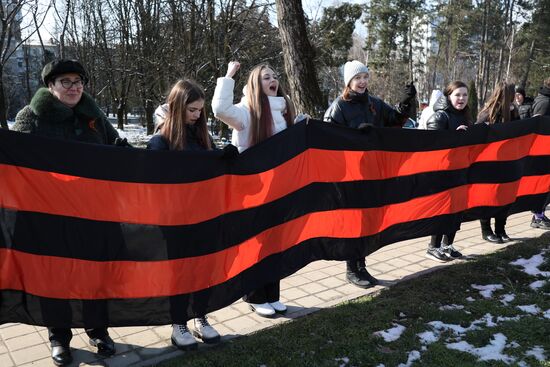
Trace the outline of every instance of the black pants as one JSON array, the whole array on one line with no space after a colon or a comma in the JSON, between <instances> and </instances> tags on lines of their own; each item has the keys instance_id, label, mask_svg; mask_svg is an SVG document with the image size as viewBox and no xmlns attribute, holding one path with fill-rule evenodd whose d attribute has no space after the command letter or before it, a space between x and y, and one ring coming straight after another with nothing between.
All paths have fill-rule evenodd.
<instances>
[{"instance_id":1,"label":"black pants","mask_svg":"<svg viewBox=\"0 0 550 367\"><path fill-rule=\"evenodd\" d=\"M496 217L495 216L494 234L499 235L501 235L505 233L505 229L506 221L507 217L502 218ZM493 232L491 226L491 218L485 218L480 220L482 235L486 235L493 234Z\"/></svg>"},{"instance_id":2,"label":"black pants","mask_svg":"<svg viewBox=\"0 0 550 367\"><path fill-rule=\"evenodd\" d=\"M48 328L49 339L52 346L68 346L72 338L72 332L70 328ZM91 338L101 338L107 336L108 334L107 328L95 328L91 329L85 329L87 335Z\"/></svg>"},{"instance_id":3,"label":"black pants","mask_svg":"<svg viewBox=\"0 0 550 367\"><path fill-rule=\"evenodd\" d=\"M249 303L259 304L266 303L270 303L278 301L280 296L280 281L278 281L273 283L269 283L264 286L249 293L243 297L243 300Z\"/></svg>"},{"instance_id":4,"label":"black pants","mask_svg":"<svg viewBox=\"0 0 550 367\"><path fill-rule=\"evenodd\" d=\"M440 248L442 244L446 246L453 244L456 233L457 232L453 232L448 234L442 235L432 235L430 241L429 248Z\"/></svg>"},{"instance_id":5,"label":"black pants","mask_svg":"<svg viewBox=\"0 0 550 367\"><path fill-rule=\"evenodd\" d=\"M494 234L501 235L505 233L505 227L508 215L509 207L507 206L494 215L495 229ZM480 219L480 223L481 227L482 235L486 236L487 235L493 234L491 227L491 218L484 218Z\"/></svg>"}]
</instances>

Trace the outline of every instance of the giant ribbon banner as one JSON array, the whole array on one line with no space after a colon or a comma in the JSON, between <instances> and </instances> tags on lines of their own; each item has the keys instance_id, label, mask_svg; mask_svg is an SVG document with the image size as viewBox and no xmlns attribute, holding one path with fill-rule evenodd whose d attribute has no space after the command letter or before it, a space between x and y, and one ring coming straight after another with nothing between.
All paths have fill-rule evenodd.
<instances>
[{"instance_id":1,"label":"giant ribbon banner","mask_svg":"<svg viewBox=\"0 0 550 367\"><path fill-rule=\"evenodd\" d=\"M145 325L179 323L230 304L249 291L290 275L314 260L342 260L364 256L397 241L457 230L463 221L491 216L506 207L511 213L542 208L550 191L550 118L541 117L489 127L475 126L466 131L421 131L386 128L357 131L316 121L302 122L235 157L223 152L167 152L86 144L0 130L0 323L13 322L62 327Z\"/></svg>"}]
</instances>

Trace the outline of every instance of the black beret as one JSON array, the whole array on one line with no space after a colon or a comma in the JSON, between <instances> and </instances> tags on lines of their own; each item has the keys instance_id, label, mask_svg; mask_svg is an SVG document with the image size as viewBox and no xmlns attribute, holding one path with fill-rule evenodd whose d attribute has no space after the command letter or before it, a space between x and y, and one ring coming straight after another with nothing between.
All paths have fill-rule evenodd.
<instances>
[{"instance_id":1,"label":"black beret","mask_svg":"<svg viewBox=\"0 0 550 367\"><path fill-rule=\"evenodd\" d=\"M81 76L85 84L88 80L88 75L84 67L78 61L72 60L62 59L52 61L45 65L43 69L41 74L43 83L47 86L49 82L57 76L68 73L75 73Z\"/></svg>"}]
</instances>

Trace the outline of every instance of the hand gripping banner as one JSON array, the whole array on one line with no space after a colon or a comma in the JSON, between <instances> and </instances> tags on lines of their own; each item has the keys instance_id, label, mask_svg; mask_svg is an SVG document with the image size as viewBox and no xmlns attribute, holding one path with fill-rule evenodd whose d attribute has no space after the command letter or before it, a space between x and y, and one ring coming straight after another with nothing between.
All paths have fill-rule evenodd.
<instances>
[{"instance_id":1,"label":"hand gripping banner","mask_svg":"<svg viewBox=\"0 0 550 367\"><path fill-rule=\"evenodd\" d=\"M235 157L221 151L207 152L152 151L77 143L0 130L0 323L13 322L62 327L126 326L179 323L230 304L245 293L289 275L315 260L344 260L368 255L385 245L407 239L457 230L462 221L491 216L506 207L511 213L528 210L542 210L550 191L550 117L541 117L489 127L485 125L471 127L468 131L422 131L386 128L357 131L316 121L300 123Z\"/></svg>"}]
</instances>

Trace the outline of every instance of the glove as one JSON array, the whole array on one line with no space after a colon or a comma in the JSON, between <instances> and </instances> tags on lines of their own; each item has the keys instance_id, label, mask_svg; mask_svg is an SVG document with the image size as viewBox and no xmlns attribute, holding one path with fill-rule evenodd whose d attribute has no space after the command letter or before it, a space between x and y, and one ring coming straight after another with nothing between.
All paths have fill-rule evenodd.
<instances>
[{"instance_id":1,"label":"glove","mask_svg":"<svg viewBox=\"0 0 550 367\"><path fill-rule=\"evenodd\" d=\"M236 158L239 154L238 148L231 144L227 144L223 149L223 153L222 158L227 159L232 159Z\"/></svg>"},{"instance_id":2,"label":"glove","mask_svg":"<svg viewBox=\"0 0 550 367\"><path fill-rule=\"evenodd\" d=\"M406 84L401 94L400 102L403 104L408 104L416 97L417 93L416 89L412 81L410 84Z\"/></svg>"},{"instance_id":3,"label":"glove","mask_svg":"<svg viewBox=\"0 0 550 367\"><path fill-rule=\"evenodd\" d=\"M114 145L120 147L133 147L127 140L127 138L123 138L117 137L114 142Z\"/></svg>"}]
</instances>

